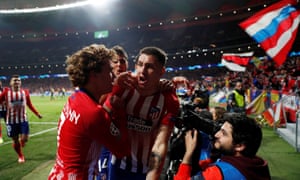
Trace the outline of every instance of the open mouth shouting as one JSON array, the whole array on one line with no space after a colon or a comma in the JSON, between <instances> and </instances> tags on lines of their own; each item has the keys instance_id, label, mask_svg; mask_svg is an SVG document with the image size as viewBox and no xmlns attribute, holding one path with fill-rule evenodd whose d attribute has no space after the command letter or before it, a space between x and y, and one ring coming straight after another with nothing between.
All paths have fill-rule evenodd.
<instances>
[{"instance_id":1,"label":"open mouth shouting","mask_svg":"<svg viewBox=\"0 0 300 180\"><path fill-rule=\"evenodd\" d=\"M138 82L139 86L145 86L147 82L147 80L145 76L141 75L140 75L138 79Z\"/></svg>"}]
</instances>

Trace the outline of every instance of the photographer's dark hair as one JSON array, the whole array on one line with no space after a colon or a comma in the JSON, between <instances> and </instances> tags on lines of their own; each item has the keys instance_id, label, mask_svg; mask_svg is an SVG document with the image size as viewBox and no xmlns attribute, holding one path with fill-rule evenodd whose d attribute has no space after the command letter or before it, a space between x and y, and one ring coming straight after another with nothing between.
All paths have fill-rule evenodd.
<instances>
[{"instance_id":1,"label":"photographer's dark hair","mask_svg":"<svg viewBox=\"0 0 300 180\"><path fill-rule=\"evenodd\" d=\"M224 114L224 121L226 121L232 125L232 131L233 143L236 144L243 144L246 146L244 150L245 151L240 152L245 156L247 157L251 157L255 156L261 144L262 138L262 132L261 128L258 124L254 119L249 117L244 114L236 113L228 113Z\"/></svg>"}]
</instances>

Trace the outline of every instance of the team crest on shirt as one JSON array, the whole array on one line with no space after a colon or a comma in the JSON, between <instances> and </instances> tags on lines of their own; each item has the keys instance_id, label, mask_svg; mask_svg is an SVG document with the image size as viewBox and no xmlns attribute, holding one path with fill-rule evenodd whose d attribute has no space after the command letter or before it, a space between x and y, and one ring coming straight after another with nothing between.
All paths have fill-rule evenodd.
<instances>
[{"instance_id":1,"label":"team crest on shirt","mask_svg":"<svg viewBox=\"0 0 300 180\"><path fill-rule=\"evenodd\" d=\"M160 107L151 107L149 114L149 117L151 120L156 119L159 117L161 111Z\"/></svg>"},{"instance_id":2,"label":"team crest on shirt","mask_svg":"<svg viewBox=\"0 0 300 180\"><path fill-rule=\"evenodd\" d=\"M119 136L120 135L120 131L119 130L114 124L115 123L110 123L110 133L114 136Z\"/></svg>"}]
</instances>

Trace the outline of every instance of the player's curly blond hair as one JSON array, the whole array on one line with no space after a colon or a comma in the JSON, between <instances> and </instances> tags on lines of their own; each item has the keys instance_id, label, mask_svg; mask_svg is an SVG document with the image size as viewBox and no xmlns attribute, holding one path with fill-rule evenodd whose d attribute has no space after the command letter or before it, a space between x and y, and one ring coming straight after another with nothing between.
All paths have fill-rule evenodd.
<instances>
[{"instance_id":1,"label":"player's curly blond hair","mask_svg":"<svg viewBox=\"0 0 300 180\"><path fill-rule=\"evenodd\" d=\"M94 71L95 72L101 72L103 67L106 63L110 63L112 59L116 58L116 54L115 51L107 48L102 44L92 44L88 46L87 46L76 52L70 56L67 57L66 62L66 71L74 87L83 87L88 81L88 77L90 72Z\"/></svg>"}]
</instances>

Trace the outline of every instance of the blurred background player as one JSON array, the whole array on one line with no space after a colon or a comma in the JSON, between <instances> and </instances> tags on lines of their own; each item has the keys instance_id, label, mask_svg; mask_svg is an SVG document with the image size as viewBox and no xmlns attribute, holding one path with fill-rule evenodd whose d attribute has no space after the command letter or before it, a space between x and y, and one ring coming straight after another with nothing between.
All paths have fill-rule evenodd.
<instances>
[{"instance_id":1,"label":"blurred background player","mask_svg":"<svg viewBox=\"0 0 300 180\"><path fill-rule=\"evenodd\" d=\"M13 75L10 81L10 88L5 88L0 97L0 103L6 102L7 113L5 120L6 121L7 133L8 137L11 137L13 141L13 147L18 155L18 163L25 163L25 158L22 152L22 148L26 145L24 144L28 141L29 129L29 125L27 117L26 104L32 112L39 118L43 118L42 117L33 105L31 101L29 91L21 88L21 80L19 75Z\"/></svg>"},{"instance_id":2,"label":"blurred background player","mask_svg":"<svg viewBox=\"0 0 300 180\"><path fill-rule=\"evenodd\" d=\"M0 144L4 142L3 139L2 135L3 136L2 132L1 119L2 118L3 118L5 123L6 112L6 108L5 101L2 103L0 103ZM2 93L4 89L3 88L2 81L0 81L0 94Z\"/></svg>"}]
</instances>

